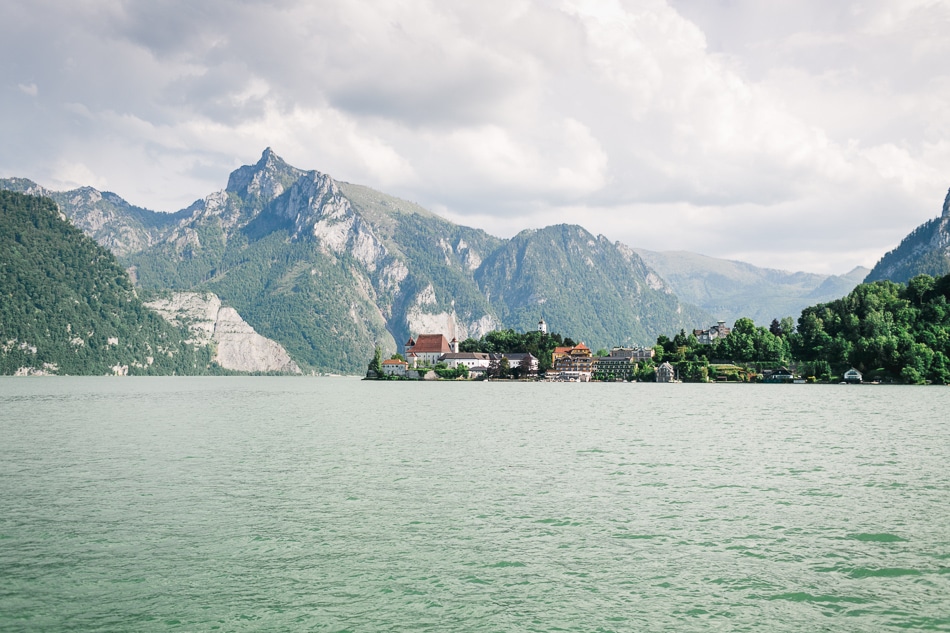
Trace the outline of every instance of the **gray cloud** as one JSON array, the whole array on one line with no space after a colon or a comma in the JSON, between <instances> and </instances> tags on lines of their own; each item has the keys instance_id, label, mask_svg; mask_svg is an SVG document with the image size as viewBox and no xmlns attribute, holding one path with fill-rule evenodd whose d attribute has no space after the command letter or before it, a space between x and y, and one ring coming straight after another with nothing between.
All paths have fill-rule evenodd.
<instances>
[{"instance_id":1,"label":"gray cloud","mask_svg":"<svg viewBox=\"0 0 950 633\"><path fill-rule=\"evenodd\" d=\"M685 249L791 268L843 272L856 264L870 264L912 228L937 214L950 180L950 72L944 67L950 46L940 30L950 16L946 0L875 0L847 7L812 0L763 4L749 0L642 0L634 2L463 1L227 1L146 3L118 0L71 3L0 1L0 108L0 175L29 176L49 186L91 185L114 190L136 204L172 211L224 185L229 170L254 160L269 145L293 164L402 195L457 220L503 235L552 222L574 221L616 240L653 249Z\"/></svg>"}]
</instances>

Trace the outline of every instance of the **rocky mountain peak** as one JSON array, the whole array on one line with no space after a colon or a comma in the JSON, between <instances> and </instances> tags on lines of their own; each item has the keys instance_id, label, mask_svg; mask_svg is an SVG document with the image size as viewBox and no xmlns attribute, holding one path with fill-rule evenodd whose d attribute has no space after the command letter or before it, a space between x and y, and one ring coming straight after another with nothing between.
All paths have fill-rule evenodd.
<instances>
[{"instance_id":1,"label":"rocky mountain peak","mask_svg":"<svg viewBox=\"0 0 950 633\"><path fill-rule=\"evenodd\" d=\"M945 199L942 212L942 218L950 218L950 190L948 190L948 193Z\"/></svg>"},{"instance_id":2,"label":"rocky mountain peak","mask_svg":"<svg viewBox=\"0 0 950 633\"><path fill-rule=\"evenodd\" d=\"M226 191L235 193L247 202L256 202L262 206L280 195L307 172L289 165L269 148L266 148L258 162L254 165L245 165L232 172L229 179Z\"/></svg>"}]
</instances>

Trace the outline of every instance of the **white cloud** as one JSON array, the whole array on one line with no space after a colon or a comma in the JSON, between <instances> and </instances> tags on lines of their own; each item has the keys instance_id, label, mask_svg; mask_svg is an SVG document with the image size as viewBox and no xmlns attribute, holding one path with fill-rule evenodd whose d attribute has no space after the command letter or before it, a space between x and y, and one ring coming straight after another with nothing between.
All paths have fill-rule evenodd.
<instances>
[{"instance_id":1,"label":"white cloud","mask_svg":"<svg viewBox=\"0 0 950 633\"><path fill-rule=\"evenodd\" d=\"M834 6L812 0L758 0L502 1L377 0L167 3L104 0L64 5L47 1L10 6L0 30L0 47L9 89L1 91L0 174L31 177L43 183L108 184L132 203L171 211L223 186L231 169L253 161L268 145L296 166L383 189L501 235L553 222L573 222L635 246L751 258L758 264L841 272L858 263L869 265L919 223L937 215L950 179L950 72L946 67L950 5L946 0L879 0Z\"/></svg>"}]
</instances>

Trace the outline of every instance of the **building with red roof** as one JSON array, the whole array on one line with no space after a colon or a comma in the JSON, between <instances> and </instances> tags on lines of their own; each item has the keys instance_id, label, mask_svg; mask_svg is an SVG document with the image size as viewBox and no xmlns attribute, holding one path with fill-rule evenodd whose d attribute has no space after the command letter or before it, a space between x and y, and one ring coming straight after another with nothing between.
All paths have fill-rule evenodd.
<instances>
[{"instance_id":1,"label":"building with red roof","mask_svg":"<svg viewBox=\"0 0 950 633\"><path fill-rule=\"evenodd\" d=\"M383 374L390 375L404 376L409 366L407 362L397 359L389 359L382 361Z\"/></svg>"},{"instance_id":2,"label":"building with red roof","mask_svg":"<svg viewBox=\"0 0 950 633\"><path fill-rule=\"evenodd\" d=\"M440 357L444 354L455 351L443 334L419 334L414 341L411 336L406 347L406 358L415 357L415 364L428 365L435 365Z\"/></svg>"},{"instance_id":3,"label":"building with red roof","mask_svg":"<svg viewBox=\"0 0 950 633\"><path fill-rule=\"evenodd\" d=\"M593 359L591 350L582 342L573 347L560 347L556 348L552 356L552 361L553 369L556 373L563 374L568 374L589 380L593 370Z\"/></svg>"}]
</instances>

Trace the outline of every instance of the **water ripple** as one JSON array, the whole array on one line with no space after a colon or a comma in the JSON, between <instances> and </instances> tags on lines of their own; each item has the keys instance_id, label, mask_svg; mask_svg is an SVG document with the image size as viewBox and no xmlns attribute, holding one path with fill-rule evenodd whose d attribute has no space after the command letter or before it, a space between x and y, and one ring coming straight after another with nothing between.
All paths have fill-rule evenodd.
<instances>
[{"instance_id":1,"label":"water ripple","mask_svg":"<svg viewBox=\"0 0 950 633\"><path fill-rule=\"evenodd\" d=\"M75 379L0 379L0 630L457 631L653 631L950 630L949 431L942 419L950 394L937 388L764 388L753 386L378 384L342 379Z\"/></svg>"}]
</instances>

